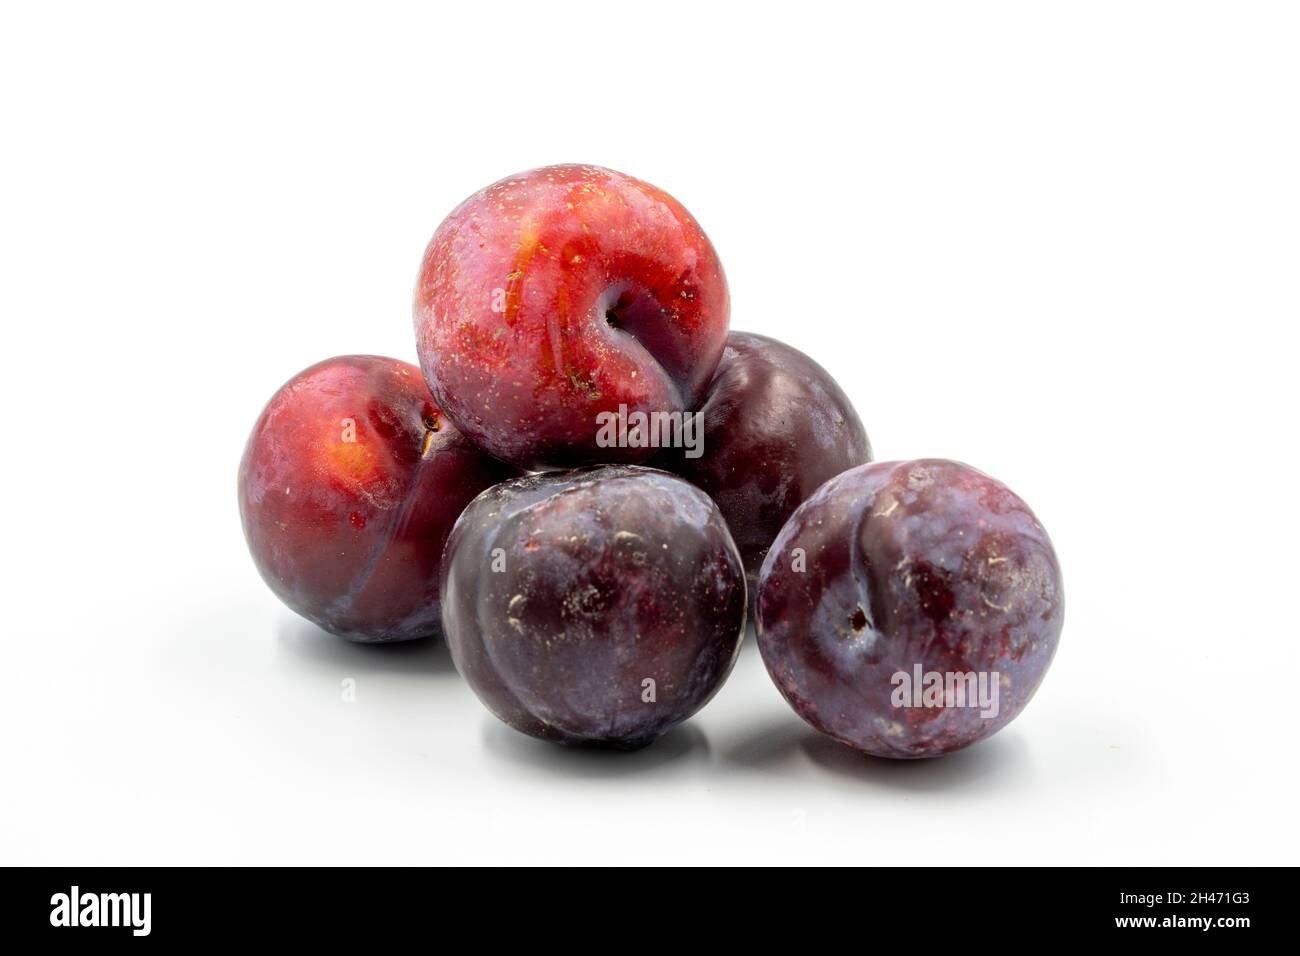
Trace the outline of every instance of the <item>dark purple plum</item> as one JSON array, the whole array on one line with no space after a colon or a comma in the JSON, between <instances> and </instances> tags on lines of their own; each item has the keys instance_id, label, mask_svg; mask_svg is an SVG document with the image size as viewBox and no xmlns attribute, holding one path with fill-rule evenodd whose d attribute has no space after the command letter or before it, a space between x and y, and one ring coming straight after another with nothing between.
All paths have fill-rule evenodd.
<instances>
[{"instance_id":1,"label":"dark purple plum","mask_svg":"<svg viewBox=\"0 0 1300 956\"><path fill-rule=\"evenodd\" d=\"M815 728L856 749L879 757L912 758L936 756L963 748L998 731L1021 711L1041 682L1057 648L1064 608L1060 568L1049 537L1025 503L1000 482L966 465L943 459L865 464L830 480L799 508L777 537L761 571L757 597L758 644L770 675L794 710Z\"/></svg>"},{"instance_id":2,"label":"dark purple plum","mask_svg":"<svg viewBox=\"0 0 1300 956\"><path fill-rule=\"evenodd\" d=\"M860 419L844 392L825 370L805 354L785 344L760 335L731 331L721 362L702 403L704 445L700 456L690 459L682 448L663 453L653 464L684 477L708 493L719 506L737 544L752 585L770 545L795 509L824 482L848 469L872 460L871 447Z\"/></svg>"},{"instance_id":3,"label":"dark purple plum","mask_svg":"<svg viewBox=\"0 0 1300 956\"><path fill-rule=\"evenodd\" d=\"M250 434L238 474L239 508L249 549L261 576L287 606L326 630L356 642L406 641L436 633L440 624L439 563L445 539L463 507L482 490L519 472L477 450L441 415L417 367L390 358L356 355L325 360L294 377L272 397Z\"/></svg>"},{"instance_id":4,"label":"dark purple plum","mask_svg":"<svg viewBox=\"0 0 1300 956\"><path fill-rule=\"evenodd\" d=\"M517 478L485 491L466 508L450 534L443 560L444 629L455 665L486 706L507 725L530 735L562 743L603 745L627 749L643 746L693 714L714 695L732 668L743 631L747 592L740 558L719 510L704 493L674 475L637 466L602 466Z\"/></svg>"}]
</instances>

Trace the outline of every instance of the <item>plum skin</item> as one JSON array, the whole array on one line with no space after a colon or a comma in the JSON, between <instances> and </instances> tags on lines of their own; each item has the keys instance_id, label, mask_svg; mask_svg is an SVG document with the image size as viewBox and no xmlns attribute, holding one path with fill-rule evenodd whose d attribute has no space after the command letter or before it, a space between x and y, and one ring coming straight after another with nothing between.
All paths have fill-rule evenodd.
<instances>
[{"instance_id":1,"label":"plum skin","mask_svg":"<svg viewBox=\"0 0 1300 956\"><path fill-rule=\"evenodd\" d=\"M941 459L867 464L834 478L800 506L775 541L761 571L757 597L758 643L769 674L795 711L817 729L854 748L879 757L912 758L936 756L965 747L998 731L1017 715L1037 689L1056 651L1063 622L1064 599L1059 563L1046 532L1026 504L1001 483L969 466ZM1000 674L997 716L981 717L979 707L895 707L893 675L912 672L919 663L923 672Z\"/></svg>"},{"instance_id":2,"label":"plum skin","mask_svg":"<svg viewBox=\"0 0 1300 956\"><path fill-rule=\"evenodd\" d=\"M693 459L677 448L661 454L652 464L684 477L708 493L719 506L742 555L752 585L771 544L796 508L825 481L872 458L871 446L861 420L843 390L818 363L791 346L758 334L731 331L720 363L700 409L703 416L703 453Z\"/></svg>"},{"instance_id":3,"label":"plum skin","mask_svg":"<svg viewBox=\"0 0 1300 956\"><path fill-rule=\"evenodd\" d=\"M251 555L263 579L288 607L327 631L357 642L404 641L436 634L440 624L439 565L444 541L464 505L483 489L519 472L475 449L438 410L417 367L388 357L353 355L324 360L293 377L270 400L251 431L239 469L238 494L242 524Z\"/></svg>"},{"instance_id":4,"label":"plum skin","mask_svg":"<svg viewBox=\"0 0 1300 956\"><path fill-rule=\"evenodd\" d=\"M493 183L461 203L438 227L423 256L413 308L420 365L441 408L481 449L524 468L569 467L580 464L645 461L655 449L599 447L597 417L601 412L684 412L696 408L722 354L731 304L723 268L710 241L688 211L665 191L629 176L596 166L562 165L530 170Z\"/></svg>"},{"instance_id":5,"label":"plum skin","mask_svg":"<svg viewBox=\"0 0 1300 956\"><path fill-rule=\"evenodd\" d=\"M444 630L455 666L489 710L514 729L552 742L632 749L646 745L702 707L720 687L734 664L745 624L746 590L741 560L719 511L704 493L676 476L643 467L615 465L525 476L488 489L465 509L448 540L443 560Z\"/></svg>"}]
</instances>

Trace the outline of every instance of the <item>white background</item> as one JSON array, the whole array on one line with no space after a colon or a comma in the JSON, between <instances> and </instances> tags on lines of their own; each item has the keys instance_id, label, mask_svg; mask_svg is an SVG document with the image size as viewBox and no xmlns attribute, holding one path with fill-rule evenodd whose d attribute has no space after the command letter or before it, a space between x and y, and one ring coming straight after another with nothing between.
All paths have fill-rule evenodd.
<instances>
[{"instance_id":1,"label":"white background","mask_svg":"<svg viewBox=\"0 0 1300 956\"><path fill-rule=\"evenodd\" d=\"M0 322L4 325L0 862L53 864L462 862L1297 863L1296 324L1300 311L1300 16L1293 5L1260 3L590 4L8 4L0 16ZM566 160L610 165L669 189L705 224L729 272L735 328L776 335L816 357L853 397L881 460L936 455L964 460L1002 479L1029 501L1053 536L1064 570L1068 612L1059 655L1033 704L997 738L945 760L903 765L859 759L805 729L770 685L751 641L719 697L683 728L636 756L568 752L512 733L481 709L437 645L379 648L344 645L294 617L262 585L243 546L234 478L244 439L265 400L296 370L332 354L369 351L414 360L409 301L422 248L444 214L475 189L514 171ZM342 679L357 680L357 703L340 702Z\"/></svg>"}]
</instances>

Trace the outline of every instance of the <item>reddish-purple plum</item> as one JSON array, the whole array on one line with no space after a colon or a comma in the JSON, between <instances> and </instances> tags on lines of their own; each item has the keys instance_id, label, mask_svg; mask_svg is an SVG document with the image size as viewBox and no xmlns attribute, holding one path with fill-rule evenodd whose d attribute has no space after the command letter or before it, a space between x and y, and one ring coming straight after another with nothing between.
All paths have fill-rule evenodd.
<instances>
[{"instance_id":1,"label":"reddish-purple plum","mask_svg":"<svg viewBox=\"0 0 1300 956\"><path fill-rule=\"evenodd\" d=\"M720 364L702 403L702 449L671 449L653 463L682 476L708 493L720 508L738 546L752 584L773 540L797 507L824 482L846 470L871 460L871 447L861 421L845 393L820 365L795 348L761 335L731 331Z\"/></svg>"},{"instance_id":2,"label":"reddish-purple plum","mask_svg":"<svg viewBox=\"0 0 1300 956\"><path fill-rule=\"evenodd\" d=\"M799 507L778 536L762 567L758 589L758 643L770 676L796 712L818 730L861 751L883 758L934 757L965 747L996 732L1019 713L1039 686L1056 650L1063 620L1063 593L1059 564L1048 536L1028 506L1004 484L968 466L944 459L861 465L831 480Z\"/></svg>"},{"instance_id":3,"label":"reddish-purple plum","mask_svg":"<svg viewBox=\"0 0 1300 956\"><path fill-rule=\"evenodd\" d=\"M743 632L747 595L741 560L719 511L706 494L674 475L635 466L604 466L526 476L489 488L466 508L449 537L443 561L444 629L456 667L490 711L513 728L546 740L630 749L643 746L693 714L713 696L731 670Z\"/></svg>"},{"instance_id":4,"label":"reddish-purple plum","mask_svg":"<svg viewBox=\"0 0 1300 956\"><path fill-rule=\"evenodd\" d=\"M696 408L721 356L729 320L729 293L720 260L700 225L676 199L652 185L612 170L586 165L558 165L519 173L482 189L451 212L432 237L423 259L415 293L414 316L420 362L432 389L447 414L481 449L526 468L646 460L654 447L600 442L598 416L605 414L679 414Z\"/></svg>"},{"instance_id":5,"label":"reddish-purple plum","mask_svg":"<svg viewBox=\"0 0 1300 956\"><path fill-rule=\"evenodd\" d=\"M278 597L293 610L328 631L355 641L401 641L437 633L440 618L439 565L444 542L462 508L482 490L519 472L475 449L443 415L434 403L418 368L397 360L373 356L345 356L324 361L298 374L278 391L261 414L248 441L239 470L239 506L246 539L259 572Z\"/></svg>"}]
</instances>

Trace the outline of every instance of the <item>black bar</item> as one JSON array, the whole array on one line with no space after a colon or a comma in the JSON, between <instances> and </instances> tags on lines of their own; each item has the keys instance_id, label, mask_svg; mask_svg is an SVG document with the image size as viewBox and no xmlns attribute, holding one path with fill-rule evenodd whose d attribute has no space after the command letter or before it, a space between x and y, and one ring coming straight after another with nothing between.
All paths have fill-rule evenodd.
<instances>
[{"instance_id":1,"label":"black bar","mask_svg":"<svg viewBox=\"0 0 1300 956\"><path fill-rule=\"evenodd\" d=\"M625 928L609 940L609 949L656 938L672 950L687 944L681 935L687 922L713 922L715 931L755 932L772 941L806 932L808 946L826 932L858 932L863 950L875 949L875 934L923 939L964 938L976 950L999 938L1016 947L1038 940L1168 940L1180 946L1197 941L1229 946L1288 926L1282 911L1295 880L1292 869L1137 868L1123 869L919 867L838 872L728 875L725 893L716 875L631 871L610 878L576 873L445 872L437 869L119 868L8 869L1 913L7 933L48 943L79 939L89 943L167 941L212 944L271 940L330 943L426 938L431 948L459 923L468 932L489 934L478 942L495 944L517 932L532 933L535 947L557 932L593 942L593 930L626 919ZM80 905L77 922L118 922L117 926L73 926L68 918L74 885Z\"/></svg>"}]
</instances>

